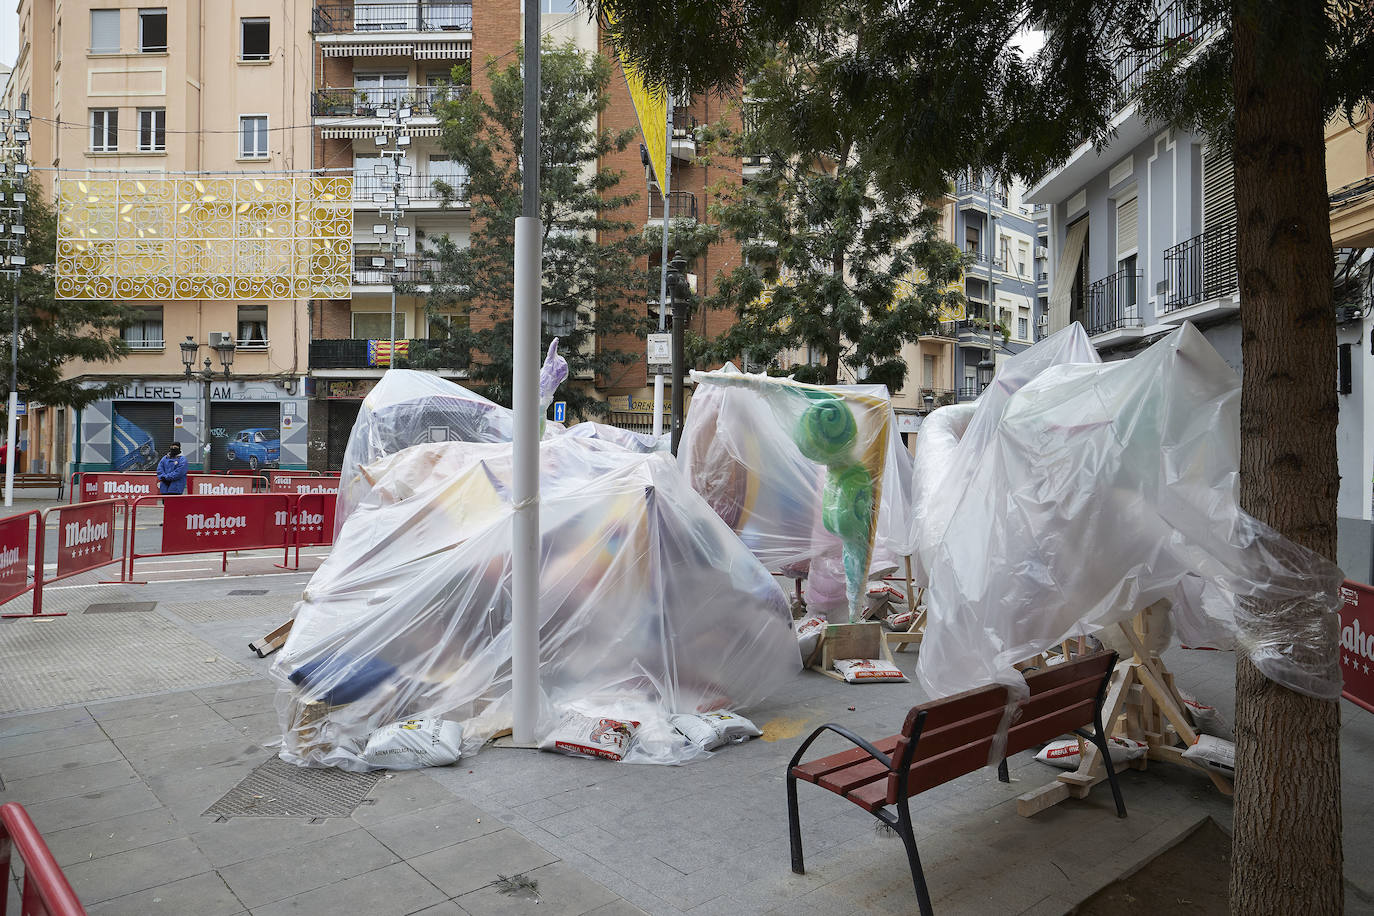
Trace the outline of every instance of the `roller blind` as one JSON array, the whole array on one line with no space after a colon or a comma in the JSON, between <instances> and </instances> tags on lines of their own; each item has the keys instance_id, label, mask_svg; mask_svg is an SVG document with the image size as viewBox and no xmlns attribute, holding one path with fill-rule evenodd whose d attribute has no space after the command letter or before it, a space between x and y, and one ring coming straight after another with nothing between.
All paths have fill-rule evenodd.
<instances>
[{"instance_id":1,"label":"roller blind","mask_svg":"<svg viewBox=\"0 0 1374 916\"><path fill-rule=\"evenodd\" d=\"M1120 203L1117 208L1117 256L1119 260L1138 248L1138 198L1133 198L1128 201Z\"/></svg>"},{"instance_id":2,"label":"roller blind","mask_svg":"<svg viewBox=\"0 0 1374 916\"><path fill-rule=\"evenodd\" d=\"M90 51L94 53L118 53L120 49L120 9L97 9L90 11L91 36L90 41Z\"/></svg>"},{"instance_id":3,"label":"roller blind","mask_svg":"<svg viewBox=\"0 0 1374 916\"><path fill-rule=\"evenodd\" d=\"M1074 281L1078 271L1088 230L1088 219L1081 219L1068 227L1065 244L1060 257L1055 267L1054 281L1049 302L1049 330L1053 332L1067 327L1069 322L1070 302Z\"/></svg>"}]
</instances>

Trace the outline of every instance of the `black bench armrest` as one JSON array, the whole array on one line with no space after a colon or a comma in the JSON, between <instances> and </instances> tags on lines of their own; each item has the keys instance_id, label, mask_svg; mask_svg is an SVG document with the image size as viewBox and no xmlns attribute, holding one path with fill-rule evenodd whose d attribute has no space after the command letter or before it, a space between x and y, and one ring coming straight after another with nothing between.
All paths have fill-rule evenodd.
<instances>
[{"instance_id":1,"label":"black bench armrest","mask_svg":"<svg viewBox=\"0 0 1374 916\"><path fill-rule=\"evenodd\" d=\"M800 763L802 756L813 742L824 732L828 730L833 732L848 740L882 763L887 769L892 769L892 761L888 756L880 751L871 743L843 726L833 723L827 723L817 728L802 744L796 752L789 763L789 771Z\"/></svg>"}]
</instances>

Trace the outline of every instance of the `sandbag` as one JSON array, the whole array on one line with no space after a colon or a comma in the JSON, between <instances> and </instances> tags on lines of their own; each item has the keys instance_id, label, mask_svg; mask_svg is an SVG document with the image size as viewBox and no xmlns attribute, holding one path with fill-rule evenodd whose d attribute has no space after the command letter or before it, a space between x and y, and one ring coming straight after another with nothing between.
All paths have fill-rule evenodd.
<instances>
[{"instance_id":1,"label":"sandbag","mask_svg":"<svg viewBox=\"0 0 1374 916\"><path fill-rule=\"evenodd\" d=\"M576 756L607 759L615 761L621 761L629 751L640 726L640 722L606 717L589 716L576 712L567 712L558 724L540 743L540 749Z\"/></svg>"},{"instance_id":2,"label":"sandbag","mask_svg":"<svg viewBox=\"0 0 1374 916\"><path fill-rule=\"evenodd\" d=\"M404 770L453 764L461 757L462 729L459 723L438 718L430 717L403 720L389 724L373 732L360 756L367 763L379 769Z\"/></svg>"},{"instance_id":3,"label":"sandbag","mask_svg":"<svg viewBox=\"0 0 1374 916\"><path fill-rule=\"evenodd\" d=\"M690 741L704 750L711 751L730 743L740 743L762 735L762 731L750 720L730 712L721 711L711 713L675 715L669 718L674 727Z\"/></svg>"},{"instance_id":4,"label":"sandbag","mask_svg":"<svg viewBox=\"0 0 1374 916\"><path fill-rule=\"evenodd\" d=\"M834 670L843 676L848 683L906 682L907 678L894 664L880 659L836 659L833 664Z\"/></svg>"}]
</instances>

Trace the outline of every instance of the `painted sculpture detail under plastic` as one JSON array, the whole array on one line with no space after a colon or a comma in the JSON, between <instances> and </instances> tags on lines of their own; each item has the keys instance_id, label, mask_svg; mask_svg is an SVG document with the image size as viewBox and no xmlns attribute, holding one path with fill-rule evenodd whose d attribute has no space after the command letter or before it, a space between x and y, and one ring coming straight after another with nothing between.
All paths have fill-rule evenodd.
<instances>
[{"instance_id":1,"label":"painted sculpture detail under plastic","mask_svg":"<svg viewBox=\"0 0 1374 916\"><path fill-rule=\"evenodd\" d=\"M786 601L777 583L684 480L669 454L631 452L609 443L560 434L541 443L540 677L546 701L541 734L566 710L641 722L628 762L680 763L699 755L667 721L670 714L748 707L789 682L800 666ZM333 550L307 586L288 640L273 667L284 734L282 758L295 763L366 769L360 753L371 732L397 720L430 717L461 722L465 755L510 724L511 450L508 444L447 442L416 445L365 467L373 486L345 523Z\"/></svg>"},{"instance_id":2,"label":"painted sculpture detail under plastic","mask_svg":"<svg viewBox=\"0 0 1374 916\"><path fill-rule=\"evenodd\" d=\"M347 444L341 468L341 482L335 517L336 539L349 513L360 503L373 486L364 467L405 448L423 442L457 441L470 442L512 442L514 421L512 411L431 372L390 368L364 399ZM558 339L552 340L540 373L541 417L546 413L555 391L568 375L568 363L557 353ZM541 434L563 431L560 423L541 426Z\"/></svg>"},{"instance_id":3,"label":"painted sculpture detail under plastic","mask_svg":"<svg viewBox=\"0 0 1374 916\"><path fill-rule=\"evenodd\" d=\"M1187 324L1130 360L1100 364L1078 324L1008 361L958 437L964 416L954 410L937 421L929 447L917 446L915 476L925 500L917 524L918 563L928 577L928 620L917 669L921 684L936 697L993 682L1025 685L1012 666L1065 638L1113 626L1160 599L1169 599L1177 632L1188 645L1237 646L1270 678L1307 695L1334 699L1341 690L1336 644L1341 572L1335 565L1244 513L1238 506L1240 380L1196 329Z\"/></svg>"},{"instance_id":4,"label":"painted sculpture detail under plastic","mask_svg":"<svg viewBox=\"0 0 1374 916\"><path fill-rule=\"evenodd\" d=\"M813 386L779 378L724 371L691 373L697 385L679 449L679 463L692 485L769 570L809 581L808 603L820 610L846 609L857 615L875 554L891 569L906 551L906 480L910 467L895 440L890 402L884 386Z\"/></svg>"}]
</instances>

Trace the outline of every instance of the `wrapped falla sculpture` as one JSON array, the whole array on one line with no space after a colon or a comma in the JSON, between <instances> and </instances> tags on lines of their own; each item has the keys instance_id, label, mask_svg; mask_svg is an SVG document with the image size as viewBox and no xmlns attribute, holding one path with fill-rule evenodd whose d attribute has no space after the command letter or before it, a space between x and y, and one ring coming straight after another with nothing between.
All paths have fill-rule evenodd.
<instances>
[{"instance_id":1,"label":"wrapped falla sculpture","mask_svg":"<svg viewBox=\"0 0 1374 916\"><path fill-rule=\"evenodd\" d=\"M769 376L720 371L691 373L697 386L679 450L679 463L692 485L769 570L798 578L807 577L813 587L830 579L844 586L836 604L847 610L850 621L858 619L876 548L893 557L905 554L905 508L883 498L887 473L902 480L910 469L894 439L891 404L884 386L817 386ZM893 524L882 525L885 509L896 514ZM890 542L877 537L879 530L898 533ZM892 492L900 496L906 489L898 486Z\"/></svg>"}]
</instances>

